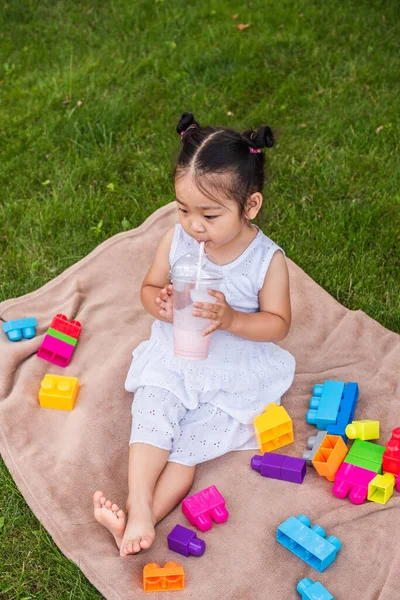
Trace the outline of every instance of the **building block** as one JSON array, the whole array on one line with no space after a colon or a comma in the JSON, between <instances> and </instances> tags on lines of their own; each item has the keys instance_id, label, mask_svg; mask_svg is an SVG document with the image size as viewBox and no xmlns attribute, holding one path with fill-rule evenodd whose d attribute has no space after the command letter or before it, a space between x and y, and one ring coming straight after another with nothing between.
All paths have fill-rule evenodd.
<instances>
[{"instance_id":1,"label":"building block","mask_svg":"<svg viewBox=\"0 0 400 600\"><path fill-rule=\"evenodd\" d=\"M348 494L350 501L354 504L361 504L367 499L368 493L368 486L370 482L375 477L376 473L354 465L343 462L339 468L335 476L335 482L332 488L332 493L338 498L345 498Z\"/></svg>"},{"instance_id":2,"label":"building block","mask_svg":"<svg viewBox=\"0 0 400 600\"><path fill-rule=\"evenodd\" d=\"M343 394L345 383L338 381L326 380L323 385L319 384L315 385L313 389L313 396L310 400L310 408L307 412L306 419L308 423L316 425L318 429L327 429L328 424L336 424L340 404Z\"/></svg>"},{"instance_id":3,"label":"building block","mask_svg":"<svg viewBox=\"0 0 400 600\"><path fill-rule=\"evenodd\" d=\"M324 571L335 559L338 551L341 547L341 541L333 535L325 539L326 534L323 528L317 525L312 526L308 517L304 515L300 515L297 517L291 516L278 526L276 536L276 540L311 566L320 572Z\"/></svg>"},{"instance_id":4,"label":"building block","mask_svg":"<svg viewBox=\"0 0 400 600\"><path fill-rule=\"evenodd\" d=\"M73 346L76 346L78 340L61 332L50 327L47 331L47 335L49 335L53 337L63 341Z\"/></svg>"},{"instance_id":5,"label":"building block","mask_svg":"<svg viewBox=\"0 0 400 600\"><path fill-rule=\"evenodd\" d=\"M166 563L162 569L157 563L152 563L146 564L143 570L143 587L145 592L168 591L180 590L184 589L184 568L177 563L173 561Z\"/></svg>"},{"instance_id":6,"label":"building block","mask_svg":"<svg viewBox=\"0 0 400 600\"><path fill-rule=\"evenodd\" d=\"M29 339L33 338L36 334L35 328L37 324L36 318L32 317L33 318L27 318L15 320L11 320L3 323L2 327L3 331L7 336L10 341L19 341L23 338Z\"/></svg>"},{"instance_id":7,"label":"building block","mask_svg":"<svg viewBox=\"0 0 400 600\"><path fill-rule=\"evenodd\" d=\"M177 524L170 533L167 538L168 548L173 551L177 552L187 557L191 555L199 557L203 555L205 551L206 545L204 541L198 538L195 532L178 524Z\"/></svg>"},{"instance_id":8,"label":"building block","mask_svg":"<svg viewBox=\"0 0 400 600\"><path fill-rule=\"evenodd\" d=\"M336 423L337 424L329 424L326 429L330 435L341 435L346 443L347 439L345 432L348 423L352 421L356 410L359 394L358 384L354 382L350 382L345 385L342 401L341 401Z\"/></svg>"},{"instance_id":9,"label":"building block","mask_svg":"<svg viewBox=\"0 0 400 600\"><path fill-rule=\"evenodd\" d=\"M334 600L334 598L323 585L319 582L314 582L308 578L304 578L298 582L296 590L300 593L302 600Z\"/></svg>"},{"instance_id":10,"label":"building block","mask_svg":"<svg viewBox=\"0 0 400 600\"><path fill-rule=\"evenodd\" d=\"M327 433L326 429L325 430L318 431L317 436L312 436L308 438L308 449L303 454L303 459L305 459L308 466L312 466L312 461L324 438Z\"/></svg>"},{"instance_id":11,"label":"building block","mask_svg":"<svg viewBox=\"0 0 400 600\"><path fill-rule=\"evenodd\" d=\"M378 439L380 434L379 429L379 421L369 420L361 420L357 421L354 421L346 427L345 433L349 439L358 439L365 440Z\"/></svg>"},{"instance_id":12,"label":"building block","mask_svg":"<svg viewBox=\"0 0 400 600\"><path fill-rule=\"evenodd\" d=\"M370 482L368 486L368 500L382 504L386 504L386 503L390 498L393 494L394 491L395 479L394 475L390 473L387 473L383 475L376 475Z\"/></svg>"},{"instance_id":13,"label":"building block","mask_svg":"<svg viewBox=\"0 0 400 600\"><path fill-rule=\"evenodd\" d=\"M268 453L265 452L263 456L256 455L252 457L251 462L252 469L260 472L263 477L268 477L301 484L303 481L306 474L306 461L300 458L285 456L280 454Z\"/></svg>"},{"instance_id":14,"label":"building block","mask_svg":"<svg viewBox=\"0 0 400 600\"><path fill-rule=\"evenodd\" d=\"M348 452L348 449L341 436L335 436L327 434L324 438L312 461L313 466L321 476L325 476L328 481L334 481L334 476L342 463Z\"/></svg>"},{"instance_id":15,"label":"building block","mask_svg":"<svg viewBox=\"0 0 400 600\"><path fill-rule=\"evenodd\" d=\"M77 377L72 377L56 375L46 374L41 383L39 394L39 400L41 408L48 408L64 410L73 410L79 389L79 381Z\"/></svg>"},{"instance_id":16,"label":"building block","mask_svg":"<svg viewBox=\"0 0 400 600\"><path fill-rule=\"evenodd\" d=\"M71 337L78 339L81 333L81 324L79 321L75 320L68 321L67 317L63 314L59 313L53 319L51 323L50 328L54 329Z\"/></svg>"},{"instance_id":17,"label":"building block","mask_svg":"<svg viewBox=\"0 0 400 600\"><path fill-rule=\"evenodd\" d=\"M400 474L400 427L393 429L391 438L386 445L386 447L383 456L383 471L391 473L397 476Z\"/></svg>"},{"instance_id":18,"label":"building block","mask_svg":"<svg viewBox=\"0 0 400 600\"><path fill-rule=\"evenodd\" d=\"M396 478L396 491L399 492L400 492L400 476L399 474Z\"/></svg>"},{"instance_id":19,"label":"building block","mask_svg":"<svg viewBox=\"0 0 400 600\"><path fill-rule=\"evenodd\" d=\"M67 367L70 361L75 347L49 335L45 335L44 339L38 351L37 356L51 363L61 367Z\"/></svg>"},{"instance_id":20,"label":"building block","mask_svg":"<svg viewBox=\"0 0 400 600\"><path fill-rule=\"evenodd\" d=\"M225 500L214 485L182 500L182 511L189 521L191 525L195 526L203 532L209 530L212 526L212 520L216 523L223 523L228 519L229 513L225 506Z\"/></svg>"},{"instance_id":21,"label":"building block","mask_svg":"<svg viewBox=\"0 0 400 600\"><path fill-rule=\"evenodd\" d=\"M290 443L294 440L292 420L283 406L280 406L275 403L268 404L263 413L255 418L254 422L255 430L255 435L260 451L263 453L272 451Z\"/></svg>"},{"instance_id":22,"label":"building block","mask_svg":"<svg viewBox=\"0 0 400 600\"><path fill-rule=\"evenodd\" d=\"M344 461L344 462L358 466L378 473L382 473L382 457L385 451L384 447L374 443L357 439L356 438L351 448Z\"/></svg>"}]
</instances>

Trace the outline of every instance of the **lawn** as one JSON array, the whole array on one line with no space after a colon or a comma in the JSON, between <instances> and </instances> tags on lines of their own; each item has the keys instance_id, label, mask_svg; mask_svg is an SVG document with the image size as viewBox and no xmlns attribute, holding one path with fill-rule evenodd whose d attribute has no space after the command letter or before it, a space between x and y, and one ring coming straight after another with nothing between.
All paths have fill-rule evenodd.
<instances>
[{"instance_id":1,"label":"lawn","mask_svg":"<svg viewBox=\"0 0 400 600\"><path fill-rule=\"evenodd\" d=\"M22 295L42 286L112 235L139 225L156 209L174 199L171 170L181 140L174 130L181 113L190 109L201 122L245 129L267 123L278 133L278 144L269 152L269 183L266 189L261 228L286 250L287 254L346 308L363 310L387 328L400 332L400 196L399 139L400 20L397 0L325 0L252 0L247 2L162 0L98 2L9 0L0 7L0 300ZM102 598L74 564L66 560L29 510L2 462L0 468L0 597L6 600ZM240 31L238 24L250 25Z\"/></svg>"}]
</instances>

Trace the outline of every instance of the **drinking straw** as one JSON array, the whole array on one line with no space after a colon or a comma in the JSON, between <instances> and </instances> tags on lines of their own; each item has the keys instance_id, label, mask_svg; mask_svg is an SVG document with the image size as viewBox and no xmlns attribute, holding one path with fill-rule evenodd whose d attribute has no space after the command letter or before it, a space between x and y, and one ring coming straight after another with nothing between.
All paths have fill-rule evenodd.
<instances>
[{"instance_id":1,"label":"drinking straw","mask_svg":"<svg viewBox=\"0 0 400 600\"><path fill-rule=\"evenodd\" d=\"M197 267L197 273L196 280L195 289L199 289L200 278L202 266L203 257L204 253L204 242L201 242L200 245L198 262Z\"/></svg>"}]
</instances>

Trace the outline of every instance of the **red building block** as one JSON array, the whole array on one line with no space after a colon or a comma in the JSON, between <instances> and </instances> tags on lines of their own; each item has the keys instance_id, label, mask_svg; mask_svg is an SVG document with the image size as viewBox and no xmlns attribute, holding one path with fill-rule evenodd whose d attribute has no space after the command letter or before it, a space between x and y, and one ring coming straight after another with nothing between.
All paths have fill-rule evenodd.
<instances>
[{"instance_id":1,"label":"red building block","mask_svg":"<svg viewBox=\"0 0 400 600\"><path fill-rule=\"evenodd\" d=\"M50 327L65 334L77 339L79 338L81 331L81 324L79 321L75 320L68 321L67 317L63 314L59 313L53 319L51 323Z\"/></svg>"},{"instance_id":2,"label":"red building block","mask_svg":"<svg viewBox=\"0 0 400 600\"><path fill-rule=\"evenodd\" d=\"M393 429L391 438L386 445L386 449L383 455L382 468L383 472L388 472L393 474L397 476L400 474L400 427Z\"/></svg>"}]
</instances>

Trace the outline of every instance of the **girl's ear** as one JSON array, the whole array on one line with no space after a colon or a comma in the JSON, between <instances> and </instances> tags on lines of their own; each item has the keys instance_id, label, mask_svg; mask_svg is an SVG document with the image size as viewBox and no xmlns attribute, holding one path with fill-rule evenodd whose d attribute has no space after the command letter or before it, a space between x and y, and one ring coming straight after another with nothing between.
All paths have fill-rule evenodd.
<instances>
[{"instance_id":1,"label":"girl's ear","mask_svg":"<svg viewBox=\"0 0 400 600\"><path fill-rule=\"evenodd\" d=\"M251 220L255 218L261 208L263 199L261 192L254 192L248 199L246 203L245 215L247 219Z\"/></svg>"}]
</instances>

